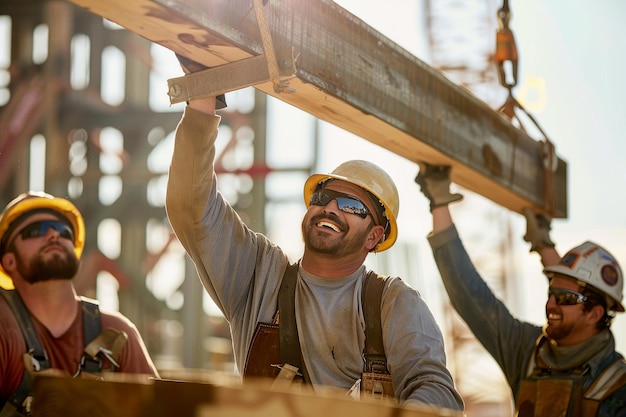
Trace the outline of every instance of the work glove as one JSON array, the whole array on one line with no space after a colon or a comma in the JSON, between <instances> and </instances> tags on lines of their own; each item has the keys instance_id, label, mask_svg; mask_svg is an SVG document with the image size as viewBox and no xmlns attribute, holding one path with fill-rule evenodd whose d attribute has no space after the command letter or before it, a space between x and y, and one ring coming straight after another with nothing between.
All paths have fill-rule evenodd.
<instances>
[{"instance_id":1,"label":"work glove","mask_svg":"<svg viewBox=\"0 0 626 417\"><path fill-rule=\"evenodd\" d=\"M522 210L525 217L526 217L527 227L526 233L523 238L527 242L531 244L530 252L537 252L546 247L554 247L555 245L551 240L549 233L551 229L551 219L547 214L543 213L535 214L532 209L526 208Z\"/></svg>"},{"instance_id":2,"label":"work glove","mask_svg":"<svg viewBox=\"0 0 626 417\"><path fill-rule=\"evenodd\" d=\"M450 177L451 166L435 166L423 162L419 162L420 169L415 181L421 188L421 192L429 199L431 212L436 207L447 205L453 202L459 201L463 199L463 195L456 193L454 194L450 193L450 186L451 182Z\"/></svg>"},{"instance_id":3,"label":"work glove","mask_svg":"<svg viewBox=\"0 0 626 417\"><path fill-rule=\"evenodd\" d=\"M176 56L179 62L181 67L186 74L197 72L208 69L209 68L197 62L187 58L186 57L176 53ZM224 93L216 96L216 110L222 109L227 107Z\"/></svg>"}]
</instances>

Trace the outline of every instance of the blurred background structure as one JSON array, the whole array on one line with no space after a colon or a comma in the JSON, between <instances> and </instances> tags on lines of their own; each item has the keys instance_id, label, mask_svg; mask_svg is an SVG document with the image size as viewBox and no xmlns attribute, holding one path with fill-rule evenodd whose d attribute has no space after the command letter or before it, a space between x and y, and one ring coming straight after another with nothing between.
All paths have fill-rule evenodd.
<instances>
[{"instance_id":1,"label":"blurred background structure","mask_svg":"<svg viewBox=\"0 0 626 417\"><path fill-rule=\"evenodd\" d=\"M184 106L168 104L166 79L182 74L173 53L63 0L3 0L0 8L0 205L27 190L42 190L71 199L82 210L87 226L87 242L77 285L82 294L99 299L103 308L120 310L137 324L163 376L183 372L233 372L228 326L204 292L193 267L171 231L164 208L164 195L174 130ZM388 169L397 182L401 193L399 241L391 251L371 256L367 263L379 272L401 276L423 294L446 335L450 367L467 404L467 416L509 416L511 396L500 371L449 306L425 238L431 226L427 203L413 182L418 166L251 88L227 94L229 107L222 112L217 163L220 189L250 227L269 236L297 259L301 253L300 222L303 213L302 186L310 172L327 172L345 159L368 159ZM582 2L523 0L511 2L511 24L519 49L519 85L513 93L549 134L569 165L569 218L553 221L553 238L562 252L588 239L598 241L626 263L625 169L624 112L620 99L625 91L618 69L625 67L616 52L625 50L626 34L614 35L626 13L626 5L614 0L593 4ZM495 110L503 104L508 94L499 81L494 57L498 0L389 0L345 0L336 2L464 88L468 88ZM528 255L528 246L522 239L525 223L519 214L510 212L464 189L465 201L452 207L460 233L476 264L494 290L520 318L542 324L547 287L537 255ZM626 321L621 316L613 323L619 351L626 351Z\"/></svg>"}]
</instances>

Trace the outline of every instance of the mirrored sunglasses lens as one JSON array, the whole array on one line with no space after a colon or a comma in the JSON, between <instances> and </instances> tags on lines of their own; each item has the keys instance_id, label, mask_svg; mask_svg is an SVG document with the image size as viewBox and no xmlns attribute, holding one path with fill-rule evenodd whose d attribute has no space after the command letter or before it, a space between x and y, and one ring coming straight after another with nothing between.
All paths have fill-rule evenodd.
<instances>
[{"instance_id":1,"label":"mirrored sunglasses lens","mask_svg":"<svg viewBox=\"0 0 626 417\"><path fill-rule=\"evenodd\" d=\"M66 239L74 241L73 240L73 235L71 231L65 224L62 230L57 230L60 234L60 236Z\"/></svg>"},{"instance_id":2,"label":"mirrored sunglasses lens","mask_svg":"<svg viewBox=\"0 0 626 417\"><path fill-rule=\"evenodd\" d=\"M317 191L311 196L310 205L323 206L327 205L333 199L337 201L338 208L342 211L350 214L354 214L364 218L371 213L361 201L356 198L343 193L331 190L322 189Z\"/></svg>"},{"instance_id":3,"label":"mirrored sunglasses lens","mask_svg":"<svg viewBox=\"0 0 626 417\"><path fill-rule=\"evenodd\" d=\"M354 214L364 218L369 214L368 210L361 201L351 198L346 198L338 197L336 199L339 209L345 212L350 214Z\"/></svg>"},{"instance_id":4,"label":"mirrored sunglasses lens","mask_svg":"<svg viewBox=\"0 0 626 417\"><path fill-rule=\"evenodd\" d=\"M51 228L58 232L60 236L66 239L73 240L73 234L69 226L61 222L55 221L39 221L31 224L27 226L20 232L22 239L26 239L35 238L47 234L48 230Z\"/></svg>"},{"instance_id":5,"label":"mirrored sunglasses lens","mask_svg":"<svg viewBox=\"0 0 626 417\"><path fill-rule=\"evenodd\" d=\"M549 295L555 295L555 300L558 305L574 305L586 301L587 297L579 293L573 291L565 290L554 290L549 290Z\"/></svg>"},{"instance_id":6,"label":"mirrored sunglasses lens","mask_svg":"<svg viewBox=\"0 0 626 417\"><path fill-rule=\"evenodd\" d=\"M41 222L36 222L27 226L20 232L22 239L28 239L35 238L42 235L42 234L41 230L42 226Z\"/></svg>"},{"instance_id":7,"label":"mirrored sunglasses lens","mask_svg":"<svg viewBox=\"0 0 626 417\"><path fill-rule=\"evenodd\" d=\"M556 296L557 301L557 304L564 305L572 305L577 303L577 297L572 294L566 293L561 293Z\"/></svg>"},{"instance_id":8,"label":"mirrored sunglasses lens","mask_svg":"<svg viewBox=\"0 0 626 417\"><path fill-rule=\"evenodd\" d=\"M329 203L332 199L328 194L322 192L322 191L318 191L312 194L310 201L310 205L320 206L324 206Z\"/></svg>"}]
</instances>

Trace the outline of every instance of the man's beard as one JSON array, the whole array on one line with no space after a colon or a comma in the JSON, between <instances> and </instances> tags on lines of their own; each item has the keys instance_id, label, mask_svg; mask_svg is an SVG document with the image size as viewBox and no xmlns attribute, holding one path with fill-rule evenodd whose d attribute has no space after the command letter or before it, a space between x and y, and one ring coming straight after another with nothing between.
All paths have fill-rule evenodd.
<instances>
[{"instance_id":1,"label":"man's beard","mask_svg":"<svg viewBox=\"0 0 626 417\"><path fill-rule=\"evenodd\" d=\"M308 249L319 254L331 255L337 258L358 252L362 249L364 243L370 230L373 225L370 222L370 227L353 236L348 237L349 228L345 223L340 221L337 217L332 215L321 215L313 217L305 224L306 218L303 222L302 227L303 240ZM324 219L328 219L339 225L344 234L342 239L322 236L313 231L317 223ZM334 233L329 230L329 233Z\"/></svg>"},{"instance_id":2,"label":"man's beard","mask_svg":"<svg viewBox=\"0 0 626 417\"><path fill-rule=\"evenodd\" d=\"M565 323L561 320L556 325L547 323L544 327L544 333L551 339L558 342L571 335L575 330L575 324L571 322Z\"/></svg>"},{"instance_id":3,"label":"man's beard","mask_svg":"<svg viewBox=\"0 0 626 417\"><path fill-rule=\"evenodd\" d=\"M558 342L571 334L572 329L572 325L561 325L557 326L546 326L545 332L549 338Z\"/></svg>"},{"instance_id":4,"label":"man's beard","mask_svg":"<svg viewBox=\"0 0 626 417\"><path fill-rule=\"evenodd\" d=\"M43 282L57 279L68 280L72 279L78 271L79 262L74 252L70 251L63 247L65 254L55 253L47 260L40 254L36 255L28 264L19 256L16 257L17 263L17 267L24 280L32 284L39 282Z\"/></svg>"}]
</instances>

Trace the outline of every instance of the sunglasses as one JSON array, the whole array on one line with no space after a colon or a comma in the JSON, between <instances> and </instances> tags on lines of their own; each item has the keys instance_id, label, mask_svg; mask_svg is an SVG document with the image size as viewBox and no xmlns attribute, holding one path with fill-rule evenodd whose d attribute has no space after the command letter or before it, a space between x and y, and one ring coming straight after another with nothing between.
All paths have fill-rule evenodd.
<instances>
[{"instance_id":1,"label":"sunglasses","mask_svg":"<svg viewBox=\"0 0 626 417\"><path fill-rule=\"evenodd\" d=\"M331 200L336 200L339 210L343 211L343 212L356 215L362 218L372 214L362 201L355 197L344 193L328 189L321 189L312 194L310 201L310 205L319 206L326 206Z\"/></svg>"},{"instance_id":2,"label":"sunglasses","mask_svg":"<svg viewBox=\"0 0 626 417\"><path fill-rule=\"evenodd\" d=\"M549 288L548 297L554 294L557 305L574 305L582 303L587 301L588 297L578 292L572 290L555 288Z\"/></svg>"},{"instance_id":3,"label":"sunglasses","mask_svg":"<svg viewBox=\"0 0 626 417\"><path fill-rule=\"evenodd\" d=\"M73 232L70 226L63 222L55 220L45 220L34 222L26 226L18 233L22 238L24 240L30 239L46 235L51 228L57 232L58 232L61 237L73 241L74 239Z\"/></svg>"}]
</instances>

